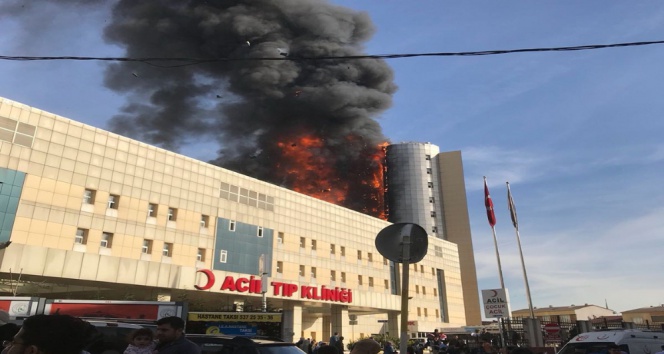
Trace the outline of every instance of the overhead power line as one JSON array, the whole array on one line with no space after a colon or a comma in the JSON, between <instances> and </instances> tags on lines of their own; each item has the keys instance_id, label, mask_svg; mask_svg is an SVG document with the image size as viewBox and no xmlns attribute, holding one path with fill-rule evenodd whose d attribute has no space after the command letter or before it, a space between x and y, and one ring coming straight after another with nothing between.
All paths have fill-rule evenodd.
<instances>
[{"instance_id":1,"label":"overhead power line","mask_svg":"<svg viewBox=\"0 0 664 354\"><path fill-rule=\"evenodd\" d=\"M533 52L578 51L611 48L641 46L659 44L664 44L664 41L646 41L640 42L616 43L612 44L571 46L560 47L534 48L457 52L412 53L402 54L361 55L339 56L328 56L306 57L283 53L274 57L251 57L217 58L168 57L145 57L141 58L121 57L96 57L74 56L0 56L0 60L25 61L61 61L65 60L84 61L139 62L160 67L177 67L217 62L260 61L310 61L343 60L382 59L394 59L420 57L472 56L483 56Z\"/></svg>"}]
</instances>

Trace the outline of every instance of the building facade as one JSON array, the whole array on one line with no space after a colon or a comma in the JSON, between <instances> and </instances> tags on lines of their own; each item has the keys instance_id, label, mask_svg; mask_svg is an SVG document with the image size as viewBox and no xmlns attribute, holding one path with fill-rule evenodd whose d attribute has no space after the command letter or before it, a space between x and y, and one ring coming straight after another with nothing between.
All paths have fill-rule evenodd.
<instances>
[{"instance_id":1,"label":"building facade","mask_svg":"<svg viewBox=\"0 0 664 354\"><path fill-rule=\"evenodd\" d=\"M653 306L628 310L622 312L622 317L623 321L628 322L632 322L636 324L659 324L664 326L664 304L659 306Z\"/></svg>"},{"instance_id":2,"label":"building facade","mask_svg":"<svg viewBox=\"0 0 664 354\"><path fill-rule=\"evenodd\" d=\"M405 222L415 223L423 227L429 234L431 239L445 240L456 244L458 248L460 272L463 296L465 300L465 317L467 325L481 325L481 317L479 295L467 203L462 160L460 151L444 152L440 154L438 146L428 143L418 143L411 142L389 145L386 150L387 180L387 198L389 220L394 223ZM436 245L435 252L440 254L444 251ZM447 305L442 301L440 305L443 309ZM458 321L458 319L445 319L443 320ZM439 274L442 280L444 274ZM450 314L447 310L443 314Z\"/></svg>"},{"instance_id":3,"label":"building facade","mask_svg":"<svg viewBox=\"0 0 664 354\"><path fill-rule=\"evenodd\" d=\"M552 306L539 308L535 307L533 310L536 318L545 322L571 322L591 320L595 318L610 316L615 315L615 311L595 305L589 304L582 305L558 306ZM512 318L530 318L530 309L521 309L519 310L512 311Z\"/></svg>"},{"instance_id":4,"label":"building facade","mask_svg":"<svg viewBox=\"0 0 664 354\"><path fill-rule=\"evenodd\" d=\"M11 245L0 251L0 294L65 299L187 301L190 311L223 311L229 309L260 308L265 297L268 309L283 310L283 338L289 340L305 337L326 341L331 333L340 332L347 340L376 333L399 333L401 303L395 285L393 266L375 250L375 235L390 223L362 214L184 156L5 99L0 100L0 242L11 241ZM430 237L428 255L410 271L409 319L433 328L466 325L466 305L460 258L461 244L442 238Z\"/></svg>"}]
</instances>

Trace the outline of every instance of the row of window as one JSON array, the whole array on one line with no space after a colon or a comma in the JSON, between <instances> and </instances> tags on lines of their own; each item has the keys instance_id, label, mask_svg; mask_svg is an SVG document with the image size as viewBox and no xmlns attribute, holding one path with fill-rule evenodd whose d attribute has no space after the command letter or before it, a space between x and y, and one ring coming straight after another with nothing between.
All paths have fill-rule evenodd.
<instances>
[{"instance_id":1,"label":"row of window","mask_svg":"<svg viewBox=\"0 0 664 354\"><path fill-rule=\"evenodd\" d=\"M86 245L88 244L88 237L89 229L77 229L74 241L75 244ZM102 232L100 243L100 247L112 249L114 233ZM146 254L153 254L153 240L144 239L142 244L141 253ZM165 242L163 246L162 251L162 256L168 257L172 257L174 244ZM206 249L202 248L198 248L197 257L198 261L204 262L206 258Z\"/></svg>"},{"instance_id":2,"label":"row of window","mask_svg":"<svg viewBox=\"0 0 664 354\"><path fill-rule=\"evenodd\" d=\"M263 209L270 211L274 211L274 197L270 196L237 186L222 182L220 184L220 198Z\"/></svg>"},{"instance_id":3,"label":"row of window","mask_svg":"<svg viewBox=\"0 0 664 354\"><path fill-rule=\"evenodd\" d=\"M96 191L91 189L85 189L83 197L83 204L94 204L96 197ZM118 209L120 204L120 196L116 195L110 194L107 201L107 209ZM156 217L159 209L159 205L155 203L148 203L147 214L148 217ZM168 211L167 216L169 221L177 221L178 208L168 207ZM200 224L201 227L208 227L210 219L208 215L201 215Z\"/></svg>"},{"instance_id":4,"label":"row of window","mask_svg":"<svg viewBox=\"0 0 664 354\"><path fill-rule=\"evenodd\" d=\"M256 229L256 236L261 238L264 237L265 231L264 233L265 230L263 226L257 226ZM229 220L229 231L234 232L236 231L236 224L237 224L235 220Z\"/></svg>"}]
</instances>

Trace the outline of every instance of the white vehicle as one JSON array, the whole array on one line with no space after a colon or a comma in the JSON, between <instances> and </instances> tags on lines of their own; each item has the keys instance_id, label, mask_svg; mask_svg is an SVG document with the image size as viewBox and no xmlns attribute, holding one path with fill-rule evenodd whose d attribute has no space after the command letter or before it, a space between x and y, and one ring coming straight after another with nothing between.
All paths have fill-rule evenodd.
<instances>
[{"instance_id":1,"label":"white vehicle","mask_svg":"<svg viewBox=\"0 0 664 354\"><path fill-rule=\"evenodd\" d=\"M580 334L571 339L557 354L621 354L616 351L610 351L611 347L617 345L623 354L653 354L663 350L664 342L664 332L660 332L639 330L608 330L593 332L589 332Z\"/></svg>"}]
</instances>

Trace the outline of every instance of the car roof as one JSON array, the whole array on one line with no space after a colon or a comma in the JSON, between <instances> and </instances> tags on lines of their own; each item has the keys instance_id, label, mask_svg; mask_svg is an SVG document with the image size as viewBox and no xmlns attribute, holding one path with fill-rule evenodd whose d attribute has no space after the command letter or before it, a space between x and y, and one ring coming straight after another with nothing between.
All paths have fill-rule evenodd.
<instances>
[{"instance_id":1,"label":"car roof","mask_svg":"<svg viewBox=\"0 0 664 354\"><path fill-rule=\"evenodd\" d=\"M139 329L144 327L140 325L132 323L127 323L111 321L95 320L88 320L86 321L97 327L109 327L130 328Z\"/></svg>"},{"instance_id":2,"label":"car roof","mask_svg":"<svg viewBox=\"0 0 664 354\"><path fill-rule=\"evenodd\" d=\"M248 344L249 341L259 345L268 345L272 344L283 345L294 345L293 343L285 342L281 339L277 338L254 336L239 336L220 334L186 334L187 339L207 339L223 341L231 341L235 342L239 344Z\"/></svg>"}]
</instances>

